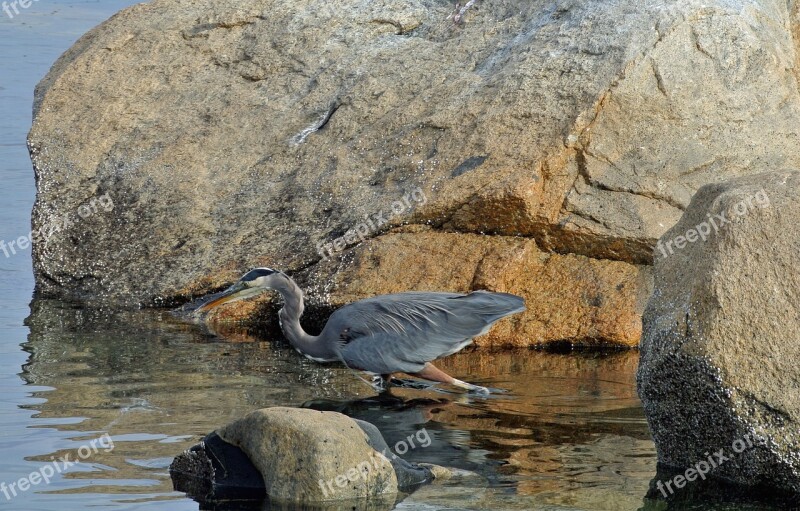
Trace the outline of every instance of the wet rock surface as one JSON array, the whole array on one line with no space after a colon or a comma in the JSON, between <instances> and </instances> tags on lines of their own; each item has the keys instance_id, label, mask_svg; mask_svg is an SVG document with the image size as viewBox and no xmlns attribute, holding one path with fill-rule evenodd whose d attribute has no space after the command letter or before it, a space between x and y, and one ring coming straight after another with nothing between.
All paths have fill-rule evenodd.
<instances>
[{"instance_id":1,"label":"wet rock surface","mask_svg":"<svg viewBox=\"0 0 800 511\"><path fill-rule=\"evenodd\" d=\"M232 497L257 499L267 494L272 502L318 502L372 498L384 499L400 491L409 491L434 479L431 468L409 463L392 453L375 425L334 412L282 407L274 407L255 411L207 436L202 443L188 450L176 458L170 468L181 489L204 500L218 500Z\"/></svg>"},{"instance_id":2,"label":"wet rock surface","mask_svg":"<svg viewBox=\"0 0 800 511\"><path fill-rule=\"evenodd\" d=\"M238 447L222 439L217 433L213 431L199 443L177 456L169 467L175 489L186 493L199 502L206 504L235 500L261 501L268 495L264 480L271 480L273 492L286 483L279 480L280 475L287 476L288 472L283 471L277 476L263 477L246 453ZM436 465L422 465L408 462L392 452L377 427L370 423L357 419L351 419L366 434L368 446L385 456L395 472L398 491L409 492L436 479L447 479L450 475L450 469ZM367 497L373 498L379 503L387 501L390 509L394 503L394 491L383 491L372 494L354 496L351 491L344 495L338 494L339 487L335 485L330 494L323 492L325 498L315 498L300 490L306 498L279 499L273 495L272 501L298 501L309 502L350 501ZM297 476L314 471L313 463L325 463L325 458L315 458L305 463L292 463L285 460L294 456L304 456L301 450L286 451L274 442L269 446L277 452L270 455L279 457L278 463L284 463L296 469L290 477L300 479L295 483L301 485L309 480ZM285 413L295 416L313 416L317 422L322 423L333 414L329 412L317 412L294 409ZM338 446L330 445L326 458L339 458ZM262 433L274 437L286 434L273 429ZM263 411L266 415L281 414L280 410ZM363 508L363 502L355 507ZM289 491L298 491L296 486ZM264 466L263 460L258 464Z\"/></svg>"},{"instance_id":3,"label":"wet rock surface","mask_svg":"<svg viewBox=\"0 0 800 511\"><path fill-rule=\"evenodd\" d=\"M202 503L224 500L264 500L266 493L263 478L258 470L242 450L224 441L215 433L210 433L203 441L180 454L174 459L169 468L175 490L183 492Z\"/></svg>"},{"instance_id":4,"label":"wet rock surface","mask_svg":"<svg viewBox=\"0 0 800 511\"><path fill-rule=\"evenodd\" d=\"M648 269L655 241L678 219L695 190L705 184L798 163L798 96L791 8L780 1L646 2L505 1L479 3L456 25L452 3L432 0L312 2L157 0L127 9L81 38L55 65L36 90L35 121L28 140L38 183L33 228L48 233L33 246L38 294L127 305L171 305L224 287L251 266L266 265L309 277L304 286L321 307L338 304L332 282L354 296L384 290L376 284L393 282L406 289L423 289L416 264L399 264L376 279L355 278L372 269L364 239L373 240L377 251L405 239L386 236L389 229L407 223L439 233L416 236L397 249L431 259L451 281L435 282L439 290L483 285L472 280L477 262L441 253L442 246L459 250L458 255L485 252L473 240L484 234L499 253L514 253L526 239L537 248L526 251L534 261L548 253L588 259L562 264L532 264L529 274L503 267L491 257L493 279L531 290L550 279L573 287L577 304L554 315L555 302L542 301L551 324L530 326L526 339L496 337L489 344L565 342L635 344L643 300L651 285ZM83 215L80 208L107 194L114 206ZM252 319L258 308L244 306L234 316Z\"/></svg>"},{"instance_id":5,"label":"wet rock surface","mask_svg":"<svg viewBox=\"0 0 800 511\"><path fill-rule=\"evenodd\" d=\"M655 291L645 310L638 388L658 452L659 463L682 470L711 463L710 474L741 484L800 494L800 400L798 360L800 356L800 278L796 270L797 250L800 245L800 205L796 199L800 186L799 172L777 172L741 178L728 183L703 187L693 199L681 221L660 239L667 257L660 257L655 264ZM703 239L698 234L709 231Z\"/></svg>"},{"instance_id":6,"label":"wet rock surface","mask_svg":"<svg viewBox=\"0 0 800 511\"><path fill-rule=\"evenodd\" d=\"M262 474L267 492L271 499L279 501L310 502L369 497L397 493L397 477L391 464L368 444L368 435L349 417L337 413L278 407L256 411L216 431L223 440L239 447L245 452ZM333 488L328 487L327 483L333 484Z\"/></svg>"}]
</instances>

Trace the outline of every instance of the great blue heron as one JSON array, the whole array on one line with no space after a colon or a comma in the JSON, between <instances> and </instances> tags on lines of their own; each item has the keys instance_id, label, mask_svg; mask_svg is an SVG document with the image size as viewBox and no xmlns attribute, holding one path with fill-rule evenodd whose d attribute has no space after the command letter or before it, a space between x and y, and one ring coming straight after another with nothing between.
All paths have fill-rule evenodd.
<instances>
[{"instance_id":1,"label":"great blue heron","mask_svg":"<svg viewBox=\"0 0 800 511\"><path fill-rule=\"evenodd\" d=\"M486 388L455 379L433 365L432 361L457 352L472 342L473 338L486 333L498 319L525 310L524 299L511 294L481 291L464 294L441 292L409 292L377 296L361 300L340 308L331 315L320 335L314 336L305 332L299 321L304 309L303 294L298 285L285 273L267 268L257 268L248 272L219 296L198 308L197 312L205 312L220 305L252 297L268 290L276 290L285 302L279 313L280 326L285 336L298 352L316 362L343 362L347 367L381 375L383 388L387 388L393 373L400 372L428 380L452 385L472 392L489 393Z\"/></svg>"}]
</instances>

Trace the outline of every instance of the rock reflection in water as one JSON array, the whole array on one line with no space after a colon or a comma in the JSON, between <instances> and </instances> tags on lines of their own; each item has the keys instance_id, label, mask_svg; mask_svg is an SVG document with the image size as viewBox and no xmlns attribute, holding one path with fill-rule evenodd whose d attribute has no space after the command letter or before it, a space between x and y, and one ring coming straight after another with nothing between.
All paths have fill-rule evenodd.
<instances>
[{"instance_id":1,"label":"rock reflection in water","mask_svg":"<svg viewBox=\"0 0 800 511\"><path fill-rule=\"evenodd\" d=\"M21 374L27 383L52 388L34 393L43 401L34 406L42 428L33 430L41 454L27 459L43 463L108 430L117 446L47 488L57 495L37 494L34 499L44 507L71 498L83 504L119 499L155 502L162 500L187 502L184 495L173 492L166 468L174 456L220 426L257 408L280 405L336 410L378 425L390 446L424 428L431 437L430 447L411 449L403 456L414 462L429 462L473 471L481 476L473 481L431 486L410 495L397 506L401 509L417 508L425 503L467 509L527 509L537 505L568 505L573 508L599 509L615 501L614 508L637 508L655 470L654 452L635 391L636 352L624 352L601 355L557 355L528 350L498 353L479 350L446 359L441 368L457 377L492 387L507 389L509 393L487 397L400 389L391 396L378 396L345 367L311 363L279 340L262 340L233 328L214 334L198 326L178 321L169 314L151 311L109 312L82 309L61 302L44 300L33 303L27 349L31 355Z\"/></svg>"}]
</instances>

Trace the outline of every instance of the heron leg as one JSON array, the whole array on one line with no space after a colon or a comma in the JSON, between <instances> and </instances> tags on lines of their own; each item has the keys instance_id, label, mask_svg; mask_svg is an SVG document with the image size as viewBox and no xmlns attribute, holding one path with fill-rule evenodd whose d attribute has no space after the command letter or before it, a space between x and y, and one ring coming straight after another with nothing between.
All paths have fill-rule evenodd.
<instances>
[{"instance_id":1,"label":"heron leg","mask_svg":"<svg viewBox=\"0 0 800 511\"><path fill-rule=\"evenodd\" d=\"M471 384L454 378L430 363L426 363L422 371L421 371L412 375L429 380L444 383L473 392L484 394L489 394L489 390L484 387Z\"/></svg>"},{"instance_id":2,"label":"heron leg","mask_svg":"<svg viewBox=\"0 0 800 511\"><path fill-rule=\"evenodd\" d=\"M392 374L383 374L379 375L375 374L377 375L373 375L371 385L376 391L380 392L384 392L388 391L391 385Z\"/></svg>"}]
</instances>

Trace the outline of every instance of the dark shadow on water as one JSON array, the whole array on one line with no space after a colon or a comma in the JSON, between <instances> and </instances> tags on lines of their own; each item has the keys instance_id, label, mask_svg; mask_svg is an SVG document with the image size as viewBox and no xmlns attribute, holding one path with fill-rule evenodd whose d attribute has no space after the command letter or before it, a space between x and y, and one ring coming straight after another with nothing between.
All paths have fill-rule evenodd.
<instances>
[{"instance_id":1,"label":"dark shadow on water","mask_svg":"<svg viewBox=\"0 0 800 511\"><path fill-rule=\"evenodd\" d=\"M387 393L354 400L312 400L302 404L301 407L324 411L334 411L374 424L381 432L392 451L409 461L417 463L425 462L477 472L491 479L497 477L496 468L502 465L501 461L482 458L476 460L473 452L463 444L463 438L470 432L445 426L436 421L436 415L453 404L453 400L446 398L405 398Z\"/></svg>"},{"instance_id":2,"label":"dark shadow on water","mask_svg":"<svg viewBox=\"0 0 800 511\"><path fill-rule=\"evenodd\" d=\"M708 475L704 480L698 478L693 481L683 481L683 488L678 488L673 483L676 476L685 476L685 470L680 470L658 463L656 475L650 482L643 509L684 511L705 510L748 510L759 511L789 509L794 510L800 509L800 495L783 492L762 486L745 487L733 484L726 480Z\"/></svg>"},{"instance_id":3,"label":"dark shadow on water","mask_svg":"<svg viewBox=\"0 0 800 511\"><path fill-rule=\"evenodd\" d=\"M198 501L200 511L388 511L395 508L402 499L394 495L375 499L369 501L363 500L346 500L316 505L272 502L266 499L258 501L240 500L206 501Z\"/></svg>"}]
</instances>

